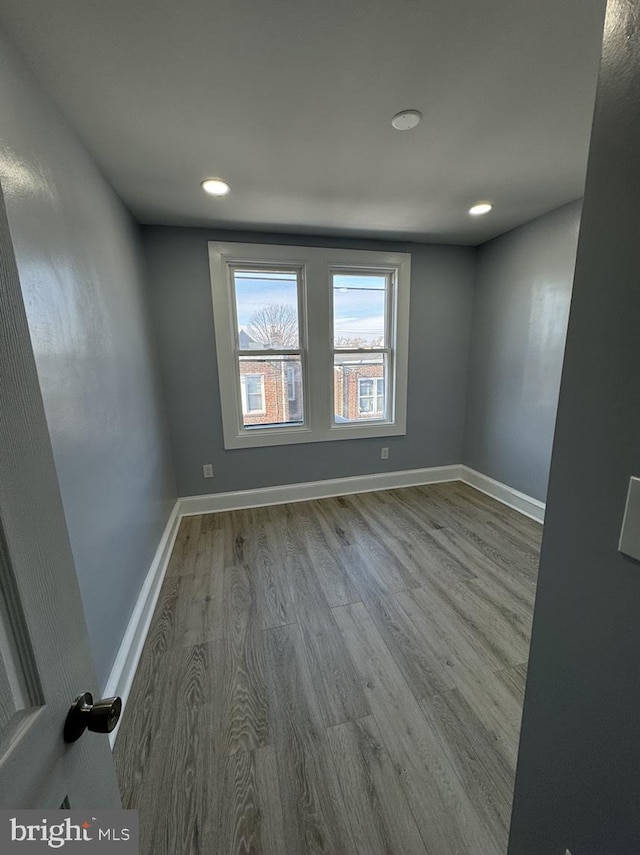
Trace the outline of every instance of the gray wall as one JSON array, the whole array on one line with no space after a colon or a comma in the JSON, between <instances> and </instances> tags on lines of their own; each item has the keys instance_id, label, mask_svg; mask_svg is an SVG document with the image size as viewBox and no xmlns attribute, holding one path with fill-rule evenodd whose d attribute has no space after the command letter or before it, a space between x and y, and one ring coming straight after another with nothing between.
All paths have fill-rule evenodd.
<instances>
[{"instance_id":1,"label":"gray wall","mask_svg":"<svg viewBox=\"0 0 640 855\"><path fill-rule=\"evenodd\" d=\"M321 239L297 236L220 232L181 228L145 227L143 233L151 287L151 302L159 343L179 493L183 496L461 462L475 250L467 248ZM403 250L412 252L412 276L407 436L225 451L223 444L207 246L207 239L217 239ZM209 481L202 478L202 463L213 463L215 477ZM390 460L380 461L380 447L390 447Z\"/></svg>"},{"instance_id":2,"label":"gray wall","mask_svg":"<svg viewBox=\"0 0 640 855\"><path fill-rule=\"evenodd\" d=\"M162 396L154 363L154 352L144 300L143 270L137 228L47 97L39 89L0 33L0 171L65 512L99 680L104 685L138 593L157 546L175 494Z\"/></svg>"},{"instance_id":3,"label":"gray wall","mask_svg":"<svg viewBox=\"0 0 640 855\"><path fill-rule=\"evenodd\" d=\"M640 564L617 552L629 475L640 475L640 243L638 236L638 201L640 197L640 6L632 0L610 0L608 10L587 178L554 446L517 775L509 854L514 855L544 855L569 850L576 855L630 854L640 852L640 620Z\"/></svg>"},{"instance_id":4,"label":"gray wall","mask_svg":"<svg viewBox=\"0 0 640 855\"><path fill-rule=\"evenodd\" d=\"M478 251L463 462L468 466L540 500L545 501L579 228L580 202L558 209L480 247Z\"/></svg>"}]
</instances>

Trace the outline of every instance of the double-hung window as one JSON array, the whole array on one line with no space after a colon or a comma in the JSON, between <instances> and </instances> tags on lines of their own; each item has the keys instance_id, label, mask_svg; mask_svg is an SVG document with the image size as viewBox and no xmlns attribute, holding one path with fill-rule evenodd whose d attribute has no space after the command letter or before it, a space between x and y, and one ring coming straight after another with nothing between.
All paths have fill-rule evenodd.
<instances>
[{"instance_id":1,"label":"double-hung window","mask_svg":"<svg viewBox=\"0 0 640 855\"><path fill-rule=\"evenodd\" d=\"M334 419L336 423L376 421L385 422L388 416L384 389L392 390L394 374L394 289L395 271L373 270L332 269L333 342L334 354ZM389 412L394 413L392 391L389 397Z\"/></svg>"},{"instance_id":2,"label":"double-hung window","mask_svg":"<svg viewBox=\"0 0 640 855\"><path fill-rule=\"evenodd\" d=\"M211 242L209 248L217 354L225 448L398 435L406 433L406 398L410 271L410 254L345 250L330 248Z\"/></svg>"}]
</instances>

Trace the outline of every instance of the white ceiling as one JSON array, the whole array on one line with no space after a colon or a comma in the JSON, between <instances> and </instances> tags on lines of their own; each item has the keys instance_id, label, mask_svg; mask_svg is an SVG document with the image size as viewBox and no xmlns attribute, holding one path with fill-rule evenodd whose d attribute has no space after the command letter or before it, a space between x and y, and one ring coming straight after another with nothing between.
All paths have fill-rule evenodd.
<instances>
[{"instance_id":1,"label":"white ceiling","mask_svg":"<svg viewBox=\"0 0 640 855\"><path fill-rule=\"evenodd\" d=\"M477 244L582 195L601 39L605 0L52 0L3 0L0 19L70 120L123 200L140 222L376 236ZM390 117L403 108L421 109L425 120L413 131L393 131ZM221 176L231 184L232 194L218 201L204 195L198 184L206 176ZM493 200L496 209L485 218L469 218L466 208L480 198Z\"/></svg>"}]
</instances>

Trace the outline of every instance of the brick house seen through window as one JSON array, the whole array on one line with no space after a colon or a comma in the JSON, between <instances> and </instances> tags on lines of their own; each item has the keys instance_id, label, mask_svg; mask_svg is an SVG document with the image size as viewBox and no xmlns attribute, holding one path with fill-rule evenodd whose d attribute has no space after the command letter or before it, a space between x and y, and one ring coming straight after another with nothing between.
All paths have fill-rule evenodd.
<instances>
[{"instance_id":1,"label":"brick house seen through window","mask_svg":"<svg viewBox=\"0 0 640 855\"><path fill-rule=\"evenodd\" d=\"M382 363L359 360L355 358L351 361L345 361L334 367L334 409L336 421L348 421L385 419L384 368Z\"/></svg>"},{"instance_id":2,"label":"brick house seen through window","mask_svg":"<svg viewBox=\"0 0 640 855\"><path fill-rule=\"evenodd\" d=\"M243 421L246 426L253 426L302 422L303 418L301 363L287 364L287 360L278 358L268 359L260 357L254 360L247 358L240 363ZM355 355L334 366L333 376L335 420L349 422L360 420L373 420L386 418L383 363L360 358ZM250 343L244 338L245 346Z\"/></svg>"},{"instance_id":3,"label":"brick house seen through window","mask_svg":"<svg viewBox=\"0 0 640 855\"><path fill-rule=\"evenodd\" d=\"M240 362L243 420L246 426L292 423L299 423L303 418L301 384L299 365L291 366L287 365L285 360L275 359L247 359Z\"/></svg>"}]
</instances>

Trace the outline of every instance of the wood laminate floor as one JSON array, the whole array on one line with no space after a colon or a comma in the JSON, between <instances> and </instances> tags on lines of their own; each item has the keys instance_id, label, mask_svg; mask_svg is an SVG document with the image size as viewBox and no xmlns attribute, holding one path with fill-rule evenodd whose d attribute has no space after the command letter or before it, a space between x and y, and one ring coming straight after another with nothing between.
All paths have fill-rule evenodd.
<instances>
[{"instance_id":1,"label":"wood laminate floor","mask_svg":"<svg viewBox=\"0 0 640 855\"><path fill-rule=\"evenodd\" d=\"M458 482L185 518L180 529L117 740L115 754L124 806L140 810L142 855L317 855L505 855L541 534L541 526Z\"/></svg>"}]
</instances>

